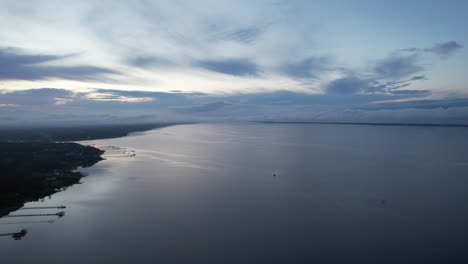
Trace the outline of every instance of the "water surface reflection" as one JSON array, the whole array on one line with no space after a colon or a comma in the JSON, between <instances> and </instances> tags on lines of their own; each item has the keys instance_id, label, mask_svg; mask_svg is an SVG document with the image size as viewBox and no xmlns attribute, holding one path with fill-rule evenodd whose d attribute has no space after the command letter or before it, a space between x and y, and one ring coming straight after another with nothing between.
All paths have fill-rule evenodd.
<instances>
[{"instance_id":1,"label":"water surface reflection","mask_svg":"<svg viewBox=\"0 0 468 264\"><path fill-rule=\"evenodd\" d=\"M468 141L465 128L266 124L198 124L169 127L123 138L91 141L85 143L134 150L135 156L125 158L108 156L106 160L82 170L90 175L82 179L82 184L71 186L67 191L58 193L41 203L30 203L25 206L53 206L67 204L66 216L52 225L35 225L19 243L11 239L0 239L0 252L3 260L18 263L64 263L314 263L417 263L438 263L461 262L467 260L468 231L466 225L468 218L467 203Z\"/></svg>"}]
</instances>

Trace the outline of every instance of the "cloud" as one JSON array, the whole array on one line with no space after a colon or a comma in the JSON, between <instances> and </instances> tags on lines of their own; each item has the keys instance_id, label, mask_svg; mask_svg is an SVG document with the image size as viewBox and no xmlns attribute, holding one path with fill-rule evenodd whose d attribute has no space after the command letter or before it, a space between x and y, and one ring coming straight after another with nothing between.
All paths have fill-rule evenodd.
<instances>
[{"instance_id":1,"label":"cloud","mask_svg":"<svg viewBox=\"0 0 468 264\"><path fill-rule=\"evenodd\" d=\"M152 56L139 56L131 58L126 62L130 65L137 67L144 68L148 68L160 66L167 66L172 64L169 60Z\"/></svg>"},{"instance_id":2,"label":"cloud","mask_svg":"<svg viewBox=\"0 0 468 264\"><path fill-rule=\"evenodd\" d=\"M425 52L432 53L438 55L441 59L445 59L449 57L455 52L460 49L464 47L463 46L455 41L446 41L448 42L438 43L433 46L434 47L428 48L410 48L402 49L399 51L410 52Z\"/></svg>"},{"instance_id":3,"label":"cloud","mask_svg":"<svg viewBox=\"0 0 468 264\"><path fill-rule=\"evenodd\" d=\"M396 91L391 91L392 94L399 95L404 95L421 96L426 96L431 94L431 91L429 90L394 90Z\"/></svg>"},{"instance_id":4,"label":"cloud","mask_svg":"<svg viewBox=\"0 0 468 264\"><path fill-rule=\"evenodd\" d=\"M148 102L153 100L153 98L149 97L132 97L119 95L111 93L106 93L90 92L92 93L87 93L86 96L89 100L107 102L112 102L110 101L116 102L137 103Z\"/></svg>"},{"instance_id":5,"label":"cloud","mask_svg":"<svg viewBox=\"0 0 468 264\"><path fill-rule=\"evenodd\" d=\"M425 49L425 51L432 52L438 55L442 58L447 58L451 55L457 50L462 48L463 46L458 43L455 41L450 41L443 43L439 43L435 45L431 48L427 49Z\"/></svg>"},{"instance_id":6,"label":"cloud","mask_svg":"<svg viewBox=\"0 0 468 264\"><path fill-rule=\"evenodd\" d=\"M325 90L326 94L335 95L369 94L399 95L404 95L418 97L430 95L431 91L427 90L414 90L402 89L411 85L413 81L426 80L426 76L414 76L408 79L399 81L395 81L381 82L380 80L372 78L362 78L355 76L347 76L332 81L325 85Z\"/></svg>"},{"instance_id":7,"label":"cloud","mask_svg":"<svg viewBox=\"0 0 468 264\"><path fill-rule=\"evenodd\" d=\"M63 98L67 99L73 97L74 93L68 90L60 89L43 88L41 89L34 89L10 92L2 91L0 89L0 104L11 104L19 106L32 106L49 105L56 104L56 102Z\"/></svg>"},{"instance_id":8,"label":"cloud","mask_svg":"<svg viewBox=\"0 0 468 264\"><path fill-rule=\"evenodd\" d=\"M34 64L57 60L64 58L64 56L48 55L29 55L23 54L17 49L9 47L11 48L0 48L0 59L2 64L10 66L11 65L21 65Z\"/></svg>"},{"instance_id":9,"label":"cloud","mask_svg":"<svg viewBox=\"0 0 468 264\"><path fill-rule=\"evenodd\" d=\"M379 103L367 105L361 108L369 110L394 109L436 109L440 108L444 109L468 107L468 98L460 98L458 99L451 99L429 100L416 100L399 102L395 102Z\"/></svg>"},{"instance_id":10,"label":"cloud","mask_svg":"<svg viewBox=\"0 0 468 264\"><path fill-rule=\"evenodd\" d=\"M418 52L423 50L424 49L416 48L412 47L414 48L407 48L401 49L398 51L407 52Z\"/></svg>"},{"instance_id":11,"label":"cloud","mask_svg":"<svg viewBox=\"0 0 468 264\"><path fill-rule=\"evenodd\" d=\"M427 77L424 75L420 75L418 76L414 76L408 81L419 80L427 80Z\"/></svg>"},{"instance_id":12,"label":"cloud","mask_svg":"<svg viewBox=\"0 0 468 264\"><path fill-rule=\"evenodd\" d=\"M426 79L428 78L424 75L420 75L418 76L414 76L408 79L399 81L394 81L382 82L378 80L372 80L370 85L366 91L367 92L373 92L394 93L399 93L401 94L405 92L403 91L410 91L408 90L397 90L403 88L410 86L414 81L428 80Z\"/></svg>"},{"instance_id":13,"label":"cloud","mask_svg":"<svg viewBox=\"0 0 468 264\"><path fill-rule=\"evenodd\" d=\"M102 89L97 89L93 92L110 97L116 97L135 98L135 100L142 99L140 103L150 104L151 106L164 107L168 108L172 107L185 106L192 104L196 100L200 101L200 99L208 96L207 94L195 92L186 93L182 92L163 92L141 91L126 91L122 90ZM143 100L146 98L150 98L152 100Z\"/></svg>"},{"instance_id":14,"label":"cloud","mask_svg":"<svg viewBox=\"0 0 468 264\"><path fill-rule=\"evenodd\" d=\"M361 104L377 101L403 99L413 96L412 92L397 94L340 94L336 93L322 94L308 94L299 92L283 91L255 93L251 94L209 95L202 93L174 93L143 91L126 91L107 89L97 89L87 92L75 93L70 90L42 88L4 93L0 93L0 104L13 104L21 106L39 106L47 105L60 107L62 110L68 108L73 109L82 108L87 110L98 111L133 110L141 111L145 109L176 109L188 112L206 112L220 109L228 105L316 105Z\"/></svg>"},{"instance_id":15,"label":"cloud","mask_svg":"<svg viewBox=\"0 0 468 264\"><path fill-rule=\"evenodd\" d=\"M46 124L60 124L144 122L208 121L309 121L366 122L423 122L421 121L467 123L465 107L468 110L468 99L460 100L424 100L401 102L375 103L375 102L413 98L420 95L421 91L405 90L405 92L385 93L344 93L308 94L299 92L283 91L216 96L199 93L172 93L99 89L84 93L76 93L60 89L36 89L6 93L0 93L0 104L16 104L17 106L6 107L0 113L1 125L28 123ZM57 104L57 98L70 101L64 104ZM373 84L359 79L358 84L365 83L369 86ZM438 114L429 120L427 117L434 113ZM140 100L142 98L152 98L148 101ZM421 119L425 114L427 119Z\"/></svg>"},{"instance_id":16,"label":"cloud","mask_svg":"<svg viewBox=\"0 0 468 264\"><path fill-rule=\"evenodd\" d=\"M254 42L263 32L263 30L257 27L245 27L247 28L242 28L234 30L229 32L225 32L222 36L220 36L221 39L237 41L243 43L248 44Z\"/></svg>"},{"instance_id":17,"label":"cloud","mask_svg":"<svg viewBox=\"0 0 468 264\"><path fill-rule=\"evenodd\" d=\"M325 71L330 70L330 65L331 63L329 57L310 57L303 60L297 62L289 63L282 66L282 71L286 74L293 77L298 78L318 78L319 74L323 73Z\"/></svg>"},{"instance_id":18,"label":"cloud","mask_svg":"<svg viewBox=\"0 0 468 264\"><path fill-rule=\"evenodd\" d=\"M352 76L349 77L341 78L333 81L326 85L325 90L327 93L332 94L354 94L361 91L369 90L370 86L369 81L365 80Z\"/></svg>"},{"instance_id":19,"label":"cloud","mask_svg":"<svg viewBox=\"0 0 468 264\"><path fill-rule=\"evenodd\" d=\"M228 59L224 60L205 60L199 61L195 64L198 66L211 71L222 73L230 75L241 76L254 76L258 74L259 70L257 65L248 59Z\"/></svg>"},{"instance_id":20,"label":"cloud","mask_svg":"<svg viewBox=\"0 0 468 264\"><path fill-rule=\"evenodd\" d=\"M102 74L118 74L116 71L100 67L90 66L58 66L42 65L45 63L64 59L68 56L63 56L39 54L27 54L23 53L17 49L9 48L0 48L0 70L0 80L39 80L52 78L56 78L78 80L88 80L99 79Z\"/></svg>"},{"instance_id":21,"label":"cloud","mask_svg":"<svg viewBox=\"0 0 468 264\"><path fill-rule=\"evenodd\" d=\"M277 91L273 92L268 92L252 94L243 94L220 97L218 98L233 105L241 104L244 105L264 105L277 106L282 105L287 106L308 105L335 106L344 105L348 106L353 105L359 105L366 104L378 101L395 100L410 98L416 97L413 95L386 93L352 93L354 94L346 93L342 94L338 93L310 94L300 92L286 91ZM216 98L212 98L214 101Z\"/></svg>"},{"instance_id":22,"label":"cloud","mask_svg":"<svg viewBox=\"0 0 468 264\"><path fill-rule=\"evenodd\" d=\"M405 78L409 76L423 71L423 67L419 65L418 60L418 56L414 54L405 56L405 55L396 54L396 53L391 55L384 59L378 60L375 64L373 68L373 72L378 75L379 78L394 79L398 79Z\"/></svg>"}]
</instances>

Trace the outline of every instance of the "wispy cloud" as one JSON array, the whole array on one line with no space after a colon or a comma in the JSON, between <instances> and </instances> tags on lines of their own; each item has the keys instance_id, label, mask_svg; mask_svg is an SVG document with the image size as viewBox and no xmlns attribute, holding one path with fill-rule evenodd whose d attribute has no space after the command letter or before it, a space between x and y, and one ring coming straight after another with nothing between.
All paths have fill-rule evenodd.
<instances>
[{"instance_id":1,"label":"wispy cloud","mask_svg":"<svg viewBox=\"0 0 468 264\"><path fill-rule=\"evenodd\" d=\"M328 71L332 69L331 59L328 57L310 57L299 61L287 63L282 66L281 69L284 73L292 77L299 78L318 78L323 72Z\"/></svg>"},{"instance_id":2,"label":"wispy cloud","mask_svg":"<svg viewBox=\"0 0 468 264\"><path fill-rule=\"evenodd\" d=\"M221 73L238 76L253 76L258 74L259 72L258 66L249 59L226 59L224 60L209 60L197 61L196 65L205 69L216 72Z\"/></svg>"},{"instance_id":3,"label":"wispy cloud","mask_svg":"<svg viewBox=\"0 0 468 264\"><path fill-rule=\"evenodd\" d=\"M416 74L420 72L424 69L419 63L419 59L417 55L402 55L394 53L386 58L379 60L375 63L373 70L379 77L384 78L398 79L407 77Z\"/></svg>"},{"instance_id":4,"label":"wispy cloud","mask_svg":"<svg viewBox=\"0 0 468 264\"><path fill-rule=\"evenodd\" d=\"M463 48L463 46L457 42L455 41L446 41L448 42L438 43L433 46L429 48L409 48L401 49L401 51L408 52L427 52L432 53L438 55L441 59L446 59L456 52L458 50Z\"/></svg>"},{"instance_id":5,"label":"wispy cloud","mask_svg":"<svg viewBox=\"0 0 468 264\"><path fill-rule=\"evenodd\" d=\"M148 55L146 56L139 56L133 57L129 59L126 61L129 65L142 68L146 68L159 67L170 66L174 64L168 60L164 58L156 57Z\"/></svg>"},{"instance_id":6,"label":"wispy cloud","mask_svg":"<svg viewBox=\"0 0 468 264\"><path fill-rule=\"evenodd\" d=\"M258 39L263 32L263 30L257 27L247 27L243 28L232 30L218 34L218 38L225 40L231 40L236 41L247 44L251 43Z\"/></svg>"}]
</instances>

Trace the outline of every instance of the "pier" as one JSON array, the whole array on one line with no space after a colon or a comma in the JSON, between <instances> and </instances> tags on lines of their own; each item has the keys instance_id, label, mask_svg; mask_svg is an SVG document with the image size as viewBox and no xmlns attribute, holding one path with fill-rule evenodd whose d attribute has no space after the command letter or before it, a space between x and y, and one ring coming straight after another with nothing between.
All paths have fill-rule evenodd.
<instances>
[{"instance_id":1,"label":"pier","mask_svg":"<svg viewBox=\"0 0 468 264\"><path fill-rule=\"evenodd\" d=\"M14 225L21 224L19 225L30 224L47 223L53 223L56 221L54 220L46 220L42 221L28 221L14 222L10 222L0 223L0 225Z\"/></svg>"},{"instance_id":2,"label":"pier","mask_svg":"<svg viewBox=\"0 0 468 264\"><path fill-rule=\"evenodd\" d=\"M29 221L25 219L20 218L33 217L40 217L55 216L61 218L65 216L65 211L61 211L54 213L48 213L18 214L6 215L0 218L0 219L9 218L15 218L19 221L0 222L0 225L10 226L11 225L22 225L39 224L46 223L51 224L55 223L56 219L40 220L33 219ZM23 229L19 232L0 233L0 237L11 237L17 240L21 240L27 233L27 229ZM24 207L17 210L26 210L57 209L64 209L67 207L63 205L57 206L40 206Z\"/></svg>"},{"instance_id":3,"label":"pier","mask_svg":"<svg viewBox=\"0 0 468 264\"><path fill-rule=\"evenodd\" d=\"M45 216L54 216L63 217L65 214L66 213L62 211L62 212L55 213L51 214L25 214L11 215L7 215L2 218L19 217L28 217Z\"/></svg>"},{"instance_id":4,"label":"pier","mask_svg":"<svg viewBox=\"0 0 468 264\"><path fill-rule=\"evenodd\" d=\"M16 240L21 240L21 238L25 236L27 234L27 230L25 229L24 229L19 232L11 233L6 233L0 234L0 237L12 237Z\"/></svg>"},{"instance_id":5,"label":"pier","mask_svg":"<svg viewBox=\"0 0 468 264\"><path fill-rule=\"evenodd\" d=\"M67 207L62 205L60 206L52 206L46 207L48 206L42 207L24 207L19 209L19 210L23 210L38 209L64 209Z\"/></svg>"}]
</instances>

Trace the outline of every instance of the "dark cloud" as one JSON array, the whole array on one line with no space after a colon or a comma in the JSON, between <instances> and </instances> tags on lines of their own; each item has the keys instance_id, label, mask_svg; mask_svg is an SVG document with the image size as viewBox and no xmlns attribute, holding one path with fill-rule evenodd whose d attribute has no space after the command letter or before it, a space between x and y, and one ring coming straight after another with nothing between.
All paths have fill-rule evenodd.
<instances>
[{"instance_id":1,"label":"dark cloud","mask_svg":"<svg viewBox=\"0 0 468 264\"><path fill-rule=\"evenodd\" d=\"M424 49L416 48L403 48L405 49L401 49L398 51L409 52L418 52L423 50Z\"/></svg>"},{"instance_id":2,"label":"dark cloud","mask_svg":"<svg viewBox=\"0 0 468 264\"><path fill-rule=\"evenodd\" d=\"M10 48L0 48L0 58L2 65L6 65L8 66L20 64L20 65L41 63L50 61L57 60L64 58L64 56L48 55L30 55L22 54L18 49Z\"/></svg>"},{"instance_id":3,"label":"dark cloud","mask_svg":"<svg viewBox=\"0 0 468 264\"><path fill-rule=\"evenodd\" d=\"M238 76L253 76L258 74L259 70L256 64L247 59L229 59L225 60L208 60L200 61L195 64L198 66L204 68L208 70L226 74Z\"/></svg>"},{"instance_id":4,"label":"dark cloud","mask_svg":"<svg viewBox=\"0 0 468 264\"><path fill-rule=\"evenodd\" d=\"M385 93L387 94L378 93L369 94L371 93L339 94L335 93L317 94L309 94L297 92L285 91L276 91L274 92L269 92L252 94L232 95L228 97L224 97L223 100L234 105L238 104L247 105L268 105L275 106L279 105L288 106L311 105L330 105L334 106L347 105L357 105L366 104L378 101L393 100L403 99L415 97L414 95Z\"/></svg>"},{"instance_id":5,"label":"dark cloud","mask_svg":"<svg viewBox=\"0 0 468 264\"><path fill-rule=\"evenodd\" d=\"M393 81L385 82L383 83L377 80L375 80L371 81L371 86L370 86L364 91L367 92L371 92L392 93L402 94L405 92L403 91L408 91L410 90L397 90L399 89L407 87L411 85L413 81L426 80L427 80L426 76L422 75L418 76L414 76L406 80L398 81ZM410 94L410 92L407 93Z\"/></svg>"},{"instance_id":6,"label":"dark cloud","mask_svg":"<svg viewBox=\"0 0 468 264\"><path fill-rule=\"evenodd\" d=\"M399 95L404 95L421 96L426 96L431 94L431 91L429 90L394 90L396 91L391 91L392 94Z\"/></svg>"},{"instance_id":7,"label":"dark cloud","mask_svg":"<svg viewBox=\"0 0 468 264\"><path fill-rule=\"evenodd\" d=\"M422 71L423 67L419 65L417 55L410 55L406 56L397 54L393 54L388 57L384 59L377 61L373 67L373 71L377 74L379 78L394 79L399 79L404 78Z\"/></svg>"},{"instance_id":8,"label":"dark cloud","mask_svg":"<svg viewBox=\"0 0 468 264\"><path fill-rule=\"evenodd\" d=\"M419 80L427 80L428 78L424 75L420 75L418 76L414 76L408 81Z\"/></svg>"},{"instance_id":9,"label":"dark cloud","mask_svg":"<svg viewBox=\"0 0 468 264\"><path fill-rule=\"evenodd\" d=\"M0 104L10 104L28 106L48 105L53 104L57 102L57 98L61 98L65 99L73 97L73 93L70 91L62 89L57 89L44 88L40 89L34 89L17 91L9 92L4 91L0 91Z\"/></svg>"},{"instance_id":10,"label":"dark cloud","mask_svg":"<svg viewBox=\"0 0 468 264\"><path fill-rule=\"evenodd\" d=\"M377 94L419 96L425 96L430 94L430 90L409 90L401 89L411 85L413 81L424 80L427 78L424 76L414 76L406 80L398 81L394 81L382 82L378 80L374 79L365 79L355 76L348 76L343 78L337 79L329 83L325 87L325 93L332 95L340 95L363 94Z\"/></svg>"},{"instance_id":11,"label":"dark cloud","mask_svg":"<svg viewBox=\"0 0 468 264\"><path fill-rule=\"evenodd\" d=\"M432 52L438 55L442 58L446 58L453 54L456 50L461 49L463 46L458 43L455 41L450 41L443 43L439 43L435 45L431 48L427 49L425 49L425 51Z\"/></svg>"},{"instance_id":12,"label":"dark cloud","mask_svg":"<svg viewBox=\"0 0 468 264\"><path fill-rule=\"evenodd\" d=\"M45 55L41 54L25 54L16 49L8 48L4 49L0 49L0 73L0 80L38 80L52 78L57 78L79 80L87 80L98 79L101 74L117 74L118 72L105 68L92 66L52 66L42 65L41 63L49 62L63 59L68 56Z\"/></svg>"},{"instance_id":13,"label":"dark cloud","mask_svg":"<svg viewBox=\"0 0 468 264\"><path fill-rule=\"evenodd\" d=\"M351 76L349 77L341 78L333 81L328 84L325 88L326 92L329 94L353 94L357 93L361 91L365 91L369 90L371 86L370 87L369 81L358 78L358 77Z\"/></svg>"},{"instance_id":14,"label":"dark cloud","mask_svg":"<svg viewBox=\"0 0 468 264\"><path fill-rule=\"evenodd\" d=\"M137 56L139 57L135 57L128 60L127 61L128 64L137 67L144 68L148 68L160 66L167 66L172 64L171 62L166 59L162 58L159 58L151 56Z\"/></svg>"},{"instance_id":15,"label":"dark cloud","mask_svg":"<svg viewBox=\"0 0 468 264\"><path fill-rule=\"evenodd\" d=\"M317 78L319 74L330 69L330 59L327 57L312 57L296 62L292 63L288 63L282 66L282 71L286 74L293 77L300 78Z\"/></svg>"},{"instance_id":16,"label":"dark cloud","mask_svg":"<svg viewBox=\"0 0 468 264\"><path fill-rule=\"evenodd\" d=\"M367 105L362 107L362 108L370 110L395 109L411 109L409 108L418 109L436 109L440 108L444 109L468 107L468 98L462 98L458 99L451 99L429 100L418 100L398 102L392 102L373 104Z\"/></svg>"},{"instance_id":17,"label":"dark cloud","mask_svg":"<svg viewBox=\"0 0 468 264\"><path fill-rule=\"evenodd\" d=\"M372 81L372 86L367 87L364 91L364 92L368 92L373 93L373 92L388 93L392 93L396 90L398 89L407 87L411 85L411 81L393 81L382 83L378 81Z\"/></svg>"},{"instance_id":18,"label":"dark cloud","mask_svg":"<svg viewBox=\"0 0 468 264\"><path fill-rule=\"evenodd\" d=\"M441 57L439 58L445 59L452 55L455 51L460 49L464 47L463 46L455 41L446 41L448 42L438 43L433 46L434 47L428 48L410 48L402 49L399 51L410 52L427 52L435 54L439 56Z\"/></svg>"}]
</instances>

